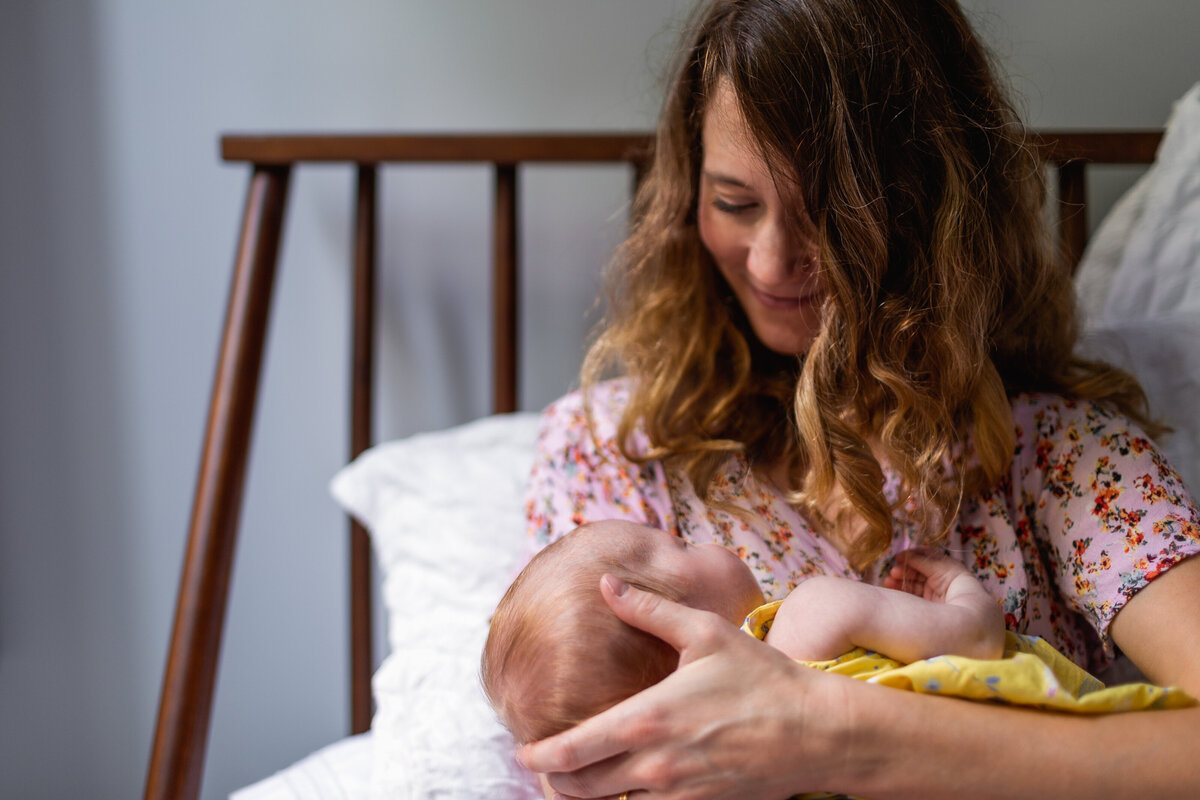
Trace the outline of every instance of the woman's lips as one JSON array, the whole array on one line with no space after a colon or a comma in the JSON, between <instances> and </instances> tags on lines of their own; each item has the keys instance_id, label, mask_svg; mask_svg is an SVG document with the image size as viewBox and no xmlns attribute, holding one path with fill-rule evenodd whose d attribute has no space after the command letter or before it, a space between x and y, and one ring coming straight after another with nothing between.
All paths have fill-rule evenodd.
<instances>
[{"instance_id":1,"label":"woman's lips","mask_svg":"<svg viewBox=\"0 0 1200 800\"><path fill-rule=\"evenodd\" d=\"M816 300L820 293L815 292L802 296L780 296L771 294L755 288L751 287L752 292L757 300L764 306L771 309L784 310L794 310L800 308L802 304L807 304Z\"/></svg>"}]
</instances>

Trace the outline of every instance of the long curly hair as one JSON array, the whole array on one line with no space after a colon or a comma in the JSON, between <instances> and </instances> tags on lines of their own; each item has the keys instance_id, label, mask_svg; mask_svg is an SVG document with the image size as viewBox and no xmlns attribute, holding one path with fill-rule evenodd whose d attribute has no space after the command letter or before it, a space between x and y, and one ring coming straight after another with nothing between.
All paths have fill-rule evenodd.
<instances>
[{"instance_id":1,"label":"long curly hair","mask_svg":"<svg viewBox=\"0 0 1200 800\"><path fill-rule=\"evenodd\" d=\"M632 231L607 272L608 312L583 366L584 393L615 366L633 379L618 438L632 460L661 459L686 472L703 501L721 504L709 485L722 461L743 452L752 468L787 475L789 499L822 532L837 539L859 570L887 551L895 510L884 497L881 458L900 476L902 502L933 543L947 535L965 494L993 485L1008 469L1015 449L1011 397L1021 392L1046 392L1107 402L1155 432L1162 431L1147 418L1144 393L1128 373L1076 356L1077 322L1070 268L1059 255L1046 221L1044 171L978 40L955 0L715 0L699 10L680 55L658 124L653 163L634 201ZM806 356L773 354L757 341L738 303L698 237L697 214L705 108L722 80L732 87L744 119L776 180L798 184L812 220L826 294L820 329ZM636 454L625 445L635 427L642 426L652 447Z\"/></svg>"}]
</instances>

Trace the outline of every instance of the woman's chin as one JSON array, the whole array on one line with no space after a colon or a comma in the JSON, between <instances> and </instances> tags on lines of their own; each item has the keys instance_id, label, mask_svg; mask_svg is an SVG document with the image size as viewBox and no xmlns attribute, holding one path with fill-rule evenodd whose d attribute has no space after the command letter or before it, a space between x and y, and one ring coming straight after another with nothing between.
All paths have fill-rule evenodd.
<instances>
[{"instance_id":1,"label":"woman's chin","mask_svg":"<svg viewBox=\"0 0 1200 800\"><path fill-rule=\"evenodd\" d=\"M800 356L806 353L816 335L807 333L801 334L786 330L782 331L764 330L756 333L761 343L770 350L781 355Z\"/></svg>"},{"instance_id":2,"label":"woman's chin","mask_svg":"<svg viewBox=\"0 0 1200 800\"><path fill-rule=\"evenodd\" d=\"M805 302L799 308L788 311L759 308L751 317L751 326L756 336L765 347L774 352L783 355L801 356L808 351L820 328L820 306L812 302Z\"/></svg>"}]
</instances>

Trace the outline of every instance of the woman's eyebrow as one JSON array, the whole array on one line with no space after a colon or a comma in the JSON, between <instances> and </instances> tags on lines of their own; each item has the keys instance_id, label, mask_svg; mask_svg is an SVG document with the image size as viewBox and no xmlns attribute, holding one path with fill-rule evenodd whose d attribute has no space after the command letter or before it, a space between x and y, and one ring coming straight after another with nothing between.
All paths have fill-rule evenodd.
<instances>
[{"instance_id":1,"label":"woman's eyebrow","mask_svg":"<svg viewBox=\"0 0 1200 800\"><path fill-rule=\"evenodd\" d=\"M723 173L715 172L708 170L703 170L704 177L711 182L725 184L744 189L750 189L751 187L743 181Z\"/></svg>"}]
</instances>

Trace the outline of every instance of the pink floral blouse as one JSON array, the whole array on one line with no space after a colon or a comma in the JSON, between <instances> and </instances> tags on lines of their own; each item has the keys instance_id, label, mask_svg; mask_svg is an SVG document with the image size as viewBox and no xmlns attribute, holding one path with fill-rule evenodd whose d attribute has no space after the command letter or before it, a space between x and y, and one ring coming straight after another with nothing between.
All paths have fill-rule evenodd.
<instances>
[{"instance_id":1,"label":"pink floral blouse","mask_svg":"<svg viewBox=\"0 0 1200 800\"><path fill-rule=\"evenodd\" d=\"M1100 671L1115 656L1108 625L1125 602L1151 580L1200 549L1200 514L1180 479L1146 435L1131 422L1095 403L1070 401L1053 395L1021 395L1013 403L1017 448L1010 472L988 491L966 501L944 549L962 560L1002 604L1010 630L1042 637L1075 662ZM534 547L540 548L586 521L621 517L665 529L694 542L716 542L735 550L753 570L768 600L779 599L809 576L828 573L878 584L895 554L918 543L913 521L897 510L891 551L861 574L854 571L834 545L813 532L771 484L755 478L742 455L731 456L716 475L719 492L753 514L748 518L702 505L688 478L654 461L640 466L623 458L616 446L614 433L627 397L627 384L620 380L599 385L591 397L596 439L589 434L580 393L570 394L549 406L543 414L526 510ZM895 505L898 479L885 468L885 497ZM646 447L645 437L639 434L633 446Z\"/></svg>"}]
</instances>

